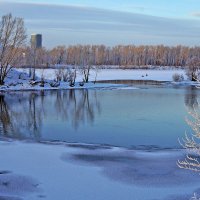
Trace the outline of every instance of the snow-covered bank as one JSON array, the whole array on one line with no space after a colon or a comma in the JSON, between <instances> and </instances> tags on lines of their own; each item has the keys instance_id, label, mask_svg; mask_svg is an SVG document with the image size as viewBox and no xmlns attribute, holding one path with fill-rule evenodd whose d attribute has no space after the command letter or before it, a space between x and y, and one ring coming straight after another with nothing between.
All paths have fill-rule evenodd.
<instances>
[{"instance_id":1,"label":"snow-covered bank","mask_svg":"<svg viewBox=\"0 0 200 200\"><path fill-rule=\"evenodd\" d=\"M183 75L186 81L187 79L187 78L185 74L185 71L180 69L162 70L155 70L151 69L147 70L130 70L112 69L106 69L100 71L97 78L99 80L145 80L164 81L172 81L172 78L173 74L177 73L179 74L183 74ZM91 73L91 80L94 80L94 75L95 74Z\"/></svg>"},{"instance_id":2,"label":"snow-covered bank","mask_svg":"<svg viewBox=\"0 0 200 200\"><path fill-rule=\"evenodd\" d=\"M98 71L97 76L97 80L146 80L165 81L172 81L172 75L176 73L180 74L184 74L183 75L186 81L187 80L187 76L185 75L185 71L181 69L171 69L165 70L147 69L149 70L143 69L136 69L138 70L130 69L125 70L121 69L103 69ZM46 79L53 80L55 77L55 69L47 69L45 70L41 69L37 69L35 74L39 77L41 77L43 73L44 74ZM89 80L94 82L95 78L95 73L97 73L93 70L91 70ZM77 75L77 82L78 82L82 81L83 75L78 72ZM23 69L24 72L27 72L27 69Z\"/></svg>"},{"instance_id":3,"label":"snow-covered bank","mask_svg":"<svg viewBox=\"0 0 200 200\"><path fill-rule=\"evenodd\" d=\"M199 181L200 177L196 174L185 170L179 169L176 164L176 161L183 158L185 153L180 150L161 150L153 151L131 150L120 148L88 145L52 144L42 144L0 141L0 158L1 162L0 169L0 193L0 199L24 199L35 200L40 198L51 200L59 199L82 200L119 200L123 199L130 200L134 199L141 200L188 200L194 193L199 193Z\"/></svg>"},{"instance_id":4,"label":"snow-covered bank","mask_svg":"<svg viewBox=\"0 0 200 200\"><path fill-rule=\"evenodd\" d=\"M5 82L5 86L0 86L0 90L33 90L56 89L61 89L84 88L105 88L115 87L118 85L98 83L94 84L96 73L93 69L92 72L91 70L89 79L90 83L84 84L84 86L80 86L79 84L83 79L83 75L78 71L77 74L76 83L74 87L70 87L68 82L61 81L59 84L55 83L54 82L56 76L55 69L36 69L37 81L34 82L29 80L28 73L28 69L15 69L11 71L11 72ZM96 80L98 81L111 80L128 80L161 81L172 82L172 76L177 73L184 76L185 81L181 82L183 84L193 84L192 82L188 82L184 70L180 69L158 70L151 69L147 70L133 70L111 69L103 69L98 72ZM42 76L45 80L44 86L41 86L40 80ZM52 86L52 82L55 86Z\"/></svg>"}]
</instances>

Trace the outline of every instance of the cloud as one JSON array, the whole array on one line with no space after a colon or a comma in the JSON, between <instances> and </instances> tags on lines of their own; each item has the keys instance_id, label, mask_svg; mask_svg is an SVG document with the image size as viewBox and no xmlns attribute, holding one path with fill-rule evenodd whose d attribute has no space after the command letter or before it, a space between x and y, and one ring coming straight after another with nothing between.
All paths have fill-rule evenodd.
<instances>
[{"instance_id":1,"label":"cloud","mask_svg":"<svg viewBox=\"0 0 200 200\"><path fill-rule=\"evenodd\" d=\"M200 17L200 12L195 12L191 13L192 16L196 17Z\"/></svg>"},{"instance_id":2,"label":"cloud","mask_svg":"<svg viewBox=\"0 0 200 200\"><path fill-rule=\"evenodd\" d=\"M16 16L24 17L29 36L33 32L38 32L43 34L44 42L45 46L50 47L60 44L75 44L79 43L84 44L88 43L93 44L104 44L108 45L125 44L158 44L175 45L179 44L190 45L195 45L199 43L200 27L199 21L169 19L125 12L114 11L89 7L64 5L66 6L43 4L15 3L0 1L0 13L5 14L9 12Z\"/></svg>"}]
</instances>

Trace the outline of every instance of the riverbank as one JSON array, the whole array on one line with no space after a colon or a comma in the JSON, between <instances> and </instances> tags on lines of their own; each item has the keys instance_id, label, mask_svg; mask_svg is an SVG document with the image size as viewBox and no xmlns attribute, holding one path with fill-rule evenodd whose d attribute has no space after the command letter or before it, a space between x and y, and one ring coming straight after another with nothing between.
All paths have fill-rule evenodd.
<instances>
[{"instance_id":1,"label":"riverbank","mask_svg":"<svg viewBox=\"0 0 200 200\"><path fill-rule=\"evenodd\" d=\"M96 75L96 71L91 70L89 78L89 83L85 83L82 86L83 75L79 72L77 72L76 83L71 87L68 82L62 81L55 81L56 77L56 73L55 69L36 69L36 77L37 77L35 81L30 80L28 73L28 69L13 69L5 80L5 84L2 86L0 86L0 91L10 91L15 90L13 91L24 90L51 90L64 89L101 88L108 88L124 86L128 86L130 84L120 83L120 81L137 81L149 84L148 83L157 85L158 84L164 84L187 85L197 85L199 84L194 82L188 81L184 70L180 69L171 69L163 70L149 69L133 70L111 69L101 69ZM172 78L174 74L178 74L183 76L184 80L180 82L173 82L173 78ZM43 78L43 82L41 82L41 78ZM117 86L116 81L118 81L118 85Z\"/></svg>"}]
</instances>

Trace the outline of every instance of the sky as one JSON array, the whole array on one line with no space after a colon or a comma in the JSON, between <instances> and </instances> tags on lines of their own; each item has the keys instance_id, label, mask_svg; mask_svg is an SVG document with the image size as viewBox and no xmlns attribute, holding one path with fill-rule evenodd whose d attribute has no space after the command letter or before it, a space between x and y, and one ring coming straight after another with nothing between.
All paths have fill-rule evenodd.
<instances>
[{"instance_id":1,"label":"sky","mask_svg":"<svg viewBox=\"0 0 200 200\"><path fill-rule=\"evenodd\" d=\"M24 18L28 36L30 37L31 33L41 33L43 36L43 43L45 47L50 48L59 45L90 44L104 44L110 46L121 44L122 45L130 44L141 45L151 45L162 44L170 46L179 45L197 46L200 42L200 0L103 0L99 1L95 0L35 0L0 0L0 16L11 12L15 16Z\"/></svg>"}]
</instances>

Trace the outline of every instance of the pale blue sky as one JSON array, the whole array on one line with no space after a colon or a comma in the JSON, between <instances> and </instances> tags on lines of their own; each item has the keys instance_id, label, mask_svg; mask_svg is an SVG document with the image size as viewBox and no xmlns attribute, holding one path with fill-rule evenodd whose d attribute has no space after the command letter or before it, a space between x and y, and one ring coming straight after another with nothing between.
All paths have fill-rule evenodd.
<instances>
[{"instance_id":1,"label":"pale blue sky","mask_svg":"<svg viewBox=\"0 0 200 200\"><path fill-rule=\"evenodd\" d=\"M61 5L71 5L80 6L91 7L121 11L144 14L163 17L184 18L190 18L195 17L195 14L200 12L200 1L198 0L98 0L100 1L94 0L12 0L13 2L36 3L52 4L56 5L60 4Z\"/></svg>"},{"instance_id":2,"label":"pale blue sky","mask_svg":"<svg viewBox=\"0 0 200 200\"><path fill-rule=\"evenodd\" d=\"M67 45L74 44L103 44L107 45L126 44L156 44L175 45L180 44L194 46L200 44L200 0L112 0L62 0L11 0L0 0L0 16L9 12L16 16L19 16L24 18L27 29L29 35L34 32L43 34L43 39L45 47L50 47L63 44Z\"/></svg>"}]
</instances>

